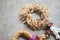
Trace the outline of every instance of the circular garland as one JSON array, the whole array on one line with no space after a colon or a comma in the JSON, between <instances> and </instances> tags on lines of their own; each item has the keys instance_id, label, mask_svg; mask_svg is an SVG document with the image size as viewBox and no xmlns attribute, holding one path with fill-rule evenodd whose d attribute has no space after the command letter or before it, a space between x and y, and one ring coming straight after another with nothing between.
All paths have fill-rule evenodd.
<instances>
[{"instance_id":1,"label":"circular garland","mask_svg":"<svg viewBox=\"0 0 60 40\"><path fill-rule=\"evenodd\" d=\"M28 26L28 27L34 30L41 29L43 29L47 26L45 26L48 22L49 21L48 18L49 17L48 13L48 9L44 6L37 4L31 4L33 5L28 5L23 8L21 14L21 18L24 22L25 23L30 26ZM32 13L34 12L40 15L40 18L36 19L33 19L32 17Z\"/></svg>"}]
</instances>

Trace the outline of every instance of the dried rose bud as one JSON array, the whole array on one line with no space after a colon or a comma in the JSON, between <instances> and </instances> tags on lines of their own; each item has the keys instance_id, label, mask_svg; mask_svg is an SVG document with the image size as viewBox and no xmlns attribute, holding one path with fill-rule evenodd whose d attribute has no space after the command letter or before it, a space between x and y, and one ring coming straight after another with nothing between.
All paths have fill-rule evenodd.
<instances>
[{"instance_id":1,"label":"dried rose bud","mask_svg":"<svg viewBox=\"0 0 60 40\"><path fill-rule=\"evenodd\" d=\"M51 22L50 22L46 25L49 27L50 27L54 24Z\"/></svg>"},{"instance_id":2,"label":"dried rose bud","mask_svg":"<svg viewBox=\"0 0 60 40\"><path fill-rule=\"evenodd\" d=\"M32 35L29 40L35 40L35 36L33 35Z\"/></svg>"},{"instance_id":3,"label":"dried rose bud","mask_svg":"<svg viewBox=\"0 0 60 40\"><path fill-rule=\"evenodd\" d=\"M35 39L37 40L40 40L40 38L37 34Z\"/></svg>"}]
</instances>

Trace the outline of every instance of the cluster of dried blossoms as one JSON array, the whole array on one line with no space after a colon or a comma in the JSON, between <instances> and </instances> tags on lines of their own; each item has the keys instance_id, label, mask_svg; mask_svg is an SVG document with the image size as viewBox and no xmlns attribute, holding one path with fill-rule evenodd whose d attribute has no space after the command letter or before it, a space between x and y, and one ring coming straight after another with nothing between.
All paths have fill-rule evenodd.
<instances>
[{"instance_id":1,"label":"cluster of dried blossoms","mask_svg":"<svg viewBox=\"0 0 60 40\"><path fill-rule=\"evenodd\" d=\"M34 30L41 29L43 29L47 26L45 26L48 22L49 21L48 18L49 17L48 13L48 9L46 7L39 4L31 4L33 5L29 4L31 5L27 5L22 9L21 14L21 18L24 22L25 23L30 26L27 26ZM33 19L32 17L32 13L35 12L40 15L40 18L38 19Z\"/></svg>"}]
</instances>

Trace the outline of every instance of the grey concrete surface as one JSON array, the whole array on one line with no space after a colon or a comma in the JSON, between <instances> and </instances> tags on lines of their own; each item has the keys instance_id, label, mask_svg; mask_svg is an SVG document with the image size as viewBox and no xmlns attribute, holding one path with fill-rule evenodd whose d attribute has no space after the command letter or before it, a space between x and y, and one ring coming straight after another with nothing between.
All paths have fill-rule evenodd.
<instances>
[{"instance_id":1,"label":"grey concrete surface","mask_svg":"<svg viewBox=\"0 0 60 40\"><path fill-rule=\"evenodd\" d=\"M59 27L60 27L60 0L0 0L0 40L12 40L12 38L15 32L17 32L19 30L26 30L30 32L30 33L35 35L36 34L40 35L45 33L43 32L45 31L40 30L42 31L33 31L30 29L25 26L27 25L24 25L21 21L20 19L19 21L19 17L22 6L23 6L27 4L38 3L44 5L49 9L50 15L50 22L51 20L54 24L54 26ZM56 40L53 38L55 37L50 36L52 37L51 38L47 40ZM24 40L26 39L20 38L18 39L20 40Z\"/></svg>"}]
</instances>

